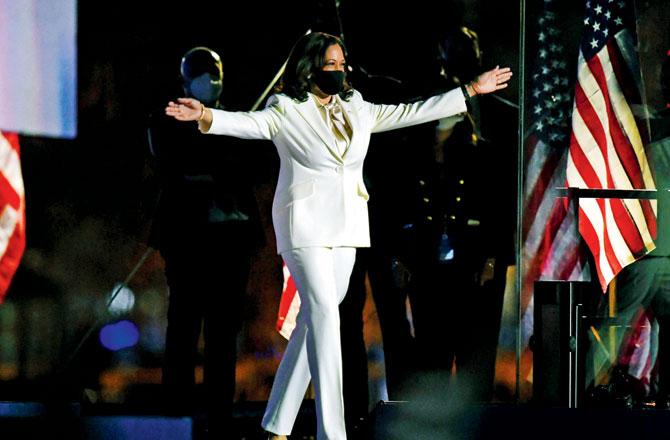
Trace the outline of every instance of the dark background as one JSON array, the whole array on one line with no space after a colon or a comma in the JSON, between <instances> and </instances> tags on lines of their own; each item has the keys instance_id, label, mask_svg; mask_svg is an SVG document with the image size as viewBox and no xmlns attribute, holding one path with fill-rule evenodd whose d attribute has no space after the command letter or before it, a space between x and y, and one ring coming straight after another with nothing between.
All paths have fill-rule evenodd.
<instances>
[{"instance_id":1,"label":"dark background","mask_svg":"<svg viewBox=\"0 0 670 440\"><path fill-rule=\"evenodd\" d=\"M98 347L96 331L72 361L68 360L90 327L119 318L107 314L104 303L115 284L123 280L146 250L146 242L159 187L150 163L146 132L148 114L162 110L168 100L179 96L179 64L181 56L193 46L207 46L222 55L225 75L222 103L230 110L249 110L287 57L293 43L309 29L343 35L357 79L362 69L370 75L398 78L403 84L399 97L422 97L433 92L438 74L437 41L444 29L462 24L478 32L483 55L483 71L496 65L518 67L519 10L517 2L486 0L415 0L403 4L379 0L342 0L337 14L334 0L184 2L179 8L157 0L78 2L78 136L74 141L24 136L20 138L27 211L27 251L0 314L0 398L39 396L57 373L65 370L86 372L85 386L97 390L102 400L124 401L128 384L158 383L167 292L160 257L153 253L129 285L138 295L133 318L143 330L139 349L111 354ZM281 282L281 265L275 251L269 215L278 160L271 143L248 141L248 147L258 149L258 160L249 164L249 172L261 176L256 192L266 230L267 246L255 256L247 310L228 312L245 314L246 324L240 342L241 383L251 376L259 376L242 388L240 398L263 401L283 343L273 328ZM481 156L482 176L494 170L504 178L495 189L493 199L507 205L501 216L501 231L511 234L514 226L518 115L516 110L485 97L482 101L482 133L498 145L504 162L491 163ZM498 94L516 103L519 83L513 78L508 89ZM667 30L648 51L667 42ZM572 13L578 15L582 2L574 1L564 7L576 6ZM656 2L643 2L649 18ZM366 80L359 87L365 95Z\"/></svg>"},{"instance_id":2,"label":"dark background","mask_svg":"<svg viewBox=\"0 0 670 440\"><path fill-rule=\"evenodd\" d=\"M436 43L444 29L462 23L479 32L486 69L496 64L516 66L517 10L489 0L439 2L420 0L401 5L378 0L340 2L339 15L334 1L310 1L188 2L178 8L157 0L78 3L78 137L72 140L20 137L27 210L27 252L3 307L6 341L0 371L4 397L39 397L62 377L80 376L74 382L97 392L104 401L128 400L128 386L159 382L167 291L159 254L153 253L129 284L137 296L134 311L119 317L107 312L105 305L115 285L125 279L145 251L153 211L160 188L150 161L146 130L149 113L162 110L168 100L180 96L179 67L181 56L193 46L207 46L222 55L225 75L222 102L230 110L249 110L282 65L296 39L310 29L342 35L348 49L354 87L384 89L384 80L368 80L361 70L375 77L389 76L402 81L402 87L381 99L417 98L434 92L439 72ZM271 143L250 141L239 145L257 150L256 161L248 164L250 172L259 177L256 191L266 231L267 246L255 256L247 309L228 313L244 313L246 324L240 339L240 382L257 377L237 391L240 399L263 400L284 342L273 329L281 281L281 263L276 254L269 213L278 161ZM98 346L98 327L125 317L138 324L142 336L137 347L112 353ZM516 158L516 111L509 108L504 128L511 168ZM515 101L515 82L502 95ZM90 328L95 329L75 355L75 349ZM515 173L511 169L508 187L513 198Z\"/></svg>"}]
</instances>

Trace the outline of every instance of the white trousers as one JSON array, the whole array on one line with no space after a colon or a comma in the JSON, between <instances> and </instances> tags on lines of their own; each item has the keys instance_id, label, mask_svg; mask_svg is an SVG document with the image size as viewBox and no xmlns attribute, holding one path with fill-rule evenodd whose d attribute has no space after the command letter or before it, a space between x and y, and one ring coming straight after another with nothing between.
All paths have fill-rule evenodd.
<instances>
[{"instance_id":1,"label":"white trousers","mask_svg":"<svg viewBox=\"0 0 670 440\"><path fill-rule=\"evenodd\" d=\"M300 295L301 303L296 323L276 375L262 424L265 430L280 435L290 435L311 377L315 393L317 424L317 440L346 440L342 380L342 362L340 340L339 304L346 294L355 259L356 248L330 248L310 247L290 250L282 254Z\"/></svg>"}]
</instances>

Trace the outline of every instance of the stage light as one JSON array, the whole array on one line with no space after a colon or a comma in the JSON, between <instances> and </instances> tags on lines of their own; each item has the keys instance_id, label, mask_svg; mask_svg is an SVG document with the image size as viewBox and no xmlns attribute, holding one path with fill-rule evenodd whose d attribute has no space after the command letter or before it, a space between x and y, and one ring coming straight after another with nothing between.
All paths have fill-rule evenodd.
<instances>
[{"instance_id":1,"label":"stage light","mask_svg":"<svg viewBox=\"0 0 670 440\"><path fill-rule=\"evenodd\" d=\"M61 0L53 2L38 0L0 0L0 103L0 126L4 130L38 136L76 138L77 132L77 0Z\"/></svg>"},{"instance_id":2,"label":"stage light","mask_svg":"<svg viewBox=\"0 0 670 440\"><path fill-rule=\"evenodd\" d=\"M118 322L106 325L100 330L99 339L102 345L109 350L113 351L117 351L122 349L131 347L137 344L139 340L139 330L135 324L127 320L123 320Z\"/></svg>"},{"instance_id":3,"label":"stage light","mask_svg":"<svg viewBox=\"0 0 670 440\"><path fill-rule=\"evenodd\" d=\"M116 294L115 298L108 307L108 309L111 314L116 316L128 313L133 309L135 302L135 294L131 289L121 283L117 283L109 294L109 300Z\"/></svg>"}]
</instances>

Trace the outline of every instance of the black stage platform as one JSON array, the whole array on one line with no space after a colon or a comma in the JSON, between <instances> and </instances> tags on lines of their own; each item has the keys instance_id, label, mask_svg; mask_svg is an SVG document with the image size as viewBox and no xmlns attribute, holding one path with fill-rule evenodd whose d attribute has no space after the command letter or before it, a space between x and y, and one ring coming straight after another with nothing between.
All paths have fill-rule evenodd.
<instances>
[{"instance_id":1,"label":"black stage platform","mask_svg":"<svg viewBox=\"0 0 670 440\"><path fill-rule=\"evenodd\" d=\"M451 440L482 439L666 439L670 438L670 410L649 409L601 408L576 409L537 407L526 405L473 405L457 408L407 402L380 402L372 412L366 431L350 439L398 440L421 439ZM94 440L205 439L196 417L167 417L152 410L111 405L83 407L78 404L50 404L34 402L0 402L0 439L77 439ZM235 420L238 433L227 437L233 439L266 439L259 425L265 402L237 404L235 411ZM306 402L303 406L291 439L315 439L313 402Z\"/></svg>"}]
</instances>

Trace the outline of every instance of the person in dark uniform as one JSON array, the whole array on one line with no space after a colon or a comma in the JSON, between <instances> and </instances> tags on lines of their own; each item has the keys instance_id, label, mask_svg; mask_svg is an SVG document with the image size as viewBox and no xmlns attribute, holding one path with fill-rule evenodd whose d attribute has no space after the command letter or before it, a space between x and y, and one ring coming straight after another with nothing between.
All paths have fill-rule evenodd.
<instances>
[{"instance_id":1,"label":"person in dark uniform","mask_svg":"<svg viewBox=\"0 0 670 440\"><path fill-rule=\"evenodd\" d=\"M219 439L224 432L229 432L234 394L237 336L242 324L243 310L252 254L262 243L264 238L253 190L253 181L248 174L250 159L243 156L243 149L221 148L221 144L235 142L234 139L202 136L195 127L180 123L164 115L162 109L150 117L149 136L151 152L162 184L162 188L149 241L150 245L159 250L165 262L165 273L169 289L169 302L163 372L163 380L167 404L171 412L187 415L200 415L204 409L210 436ZM201 101L211 108L219 108L223 81L223 68L221 59L217 53L205 47L196 47L186 52L181 61L181 75L184 93ZM201 364L204 375L202 389L195 386L195 370ZM199 344L200 332L204 333L204 356L200 356Z\"/></svg>"},{"instance_id":2,"label":"person in dark uniform","mask_svg":"<svg viewBox=\"0 0 670 440\"><path fill-rule=\"evenodd\" d=\"M440 120L433 128L432 137L425 135L419 142L433 144L432 153L419 168L414 183L414 217L412 224L413 257L407 264L412 274L412 312L417 353L416 366L421 388L432 385L445 392L441 385L457 385L458 400L487 401L492 397L495 354L506 268L513 256L514 192L503 188L514 188L513 180L508 186L502 174L514 175L506 171L515 167L506 156L511 156L499 140L495 126L487 127L491 136L483 136L480 127L480 113L484 104L475 98L469 102L467 113ZM476 32L462 26L454 26L444 30L439 42L439 58L444 87L457 87L474 72L481 68L481 56ZM457 373L454 379L450 377L454 368Z\"/></svg>"}]
</instances>

